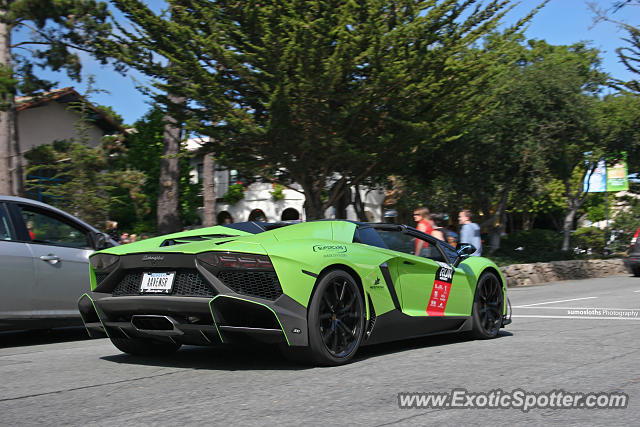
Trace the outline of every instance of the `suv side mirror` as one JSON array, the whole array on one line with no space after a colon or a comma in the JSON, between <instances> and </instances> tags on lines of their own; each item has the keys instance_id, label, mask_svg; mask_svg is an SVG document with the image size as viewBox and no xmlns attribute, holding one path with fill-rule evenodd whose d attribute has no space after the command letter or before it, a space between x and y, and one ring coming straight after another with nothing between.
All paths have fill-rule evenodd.
<instances>
[{"instance_id":1,"label":"suv side mirror","mask_svg":"<svg viewBox=\"0 0 640 427\"><path fill-rule=\"evenodd\" d=\"M454 266L458 266L460 262L472 255L472 254L476 252L477 249L472 244L464 243L460 243L456 251L457 255L457 258L454 263Z\"/></svg>"},{"instance_id":2,"label":"suv side mirror","mask_svg":"<svg viewBox=\"0 0 640 427\"><path fill-rule=\"evenodd\" d=\"M95 250L101 250L110 247L107 238L105 234L100 232L93 232L92 235Z\"/></svg>"}]
</instances>

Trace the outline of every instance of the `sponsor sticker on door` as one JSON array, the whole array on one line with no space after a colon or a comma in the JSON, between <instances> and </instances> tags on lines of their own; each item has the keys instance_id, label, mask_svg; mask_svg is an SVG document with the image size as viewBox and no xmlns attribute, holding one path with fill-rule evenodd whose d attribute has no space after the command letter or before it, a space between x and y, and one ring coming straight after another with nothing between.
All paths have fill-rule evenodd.
<instances>
[{"instance_id":1,"label":"sponsor sticker on door","mask_svg":"<svg viewBox=\"0 0 640 427\"><path fill-rule=\"evenodd\" d=\"M449 296L451 288L454 270L447 266L440 266L436 272L435 278L431 294L426 311L429 316L443 316Z\"/></svg>"}]
</instances>

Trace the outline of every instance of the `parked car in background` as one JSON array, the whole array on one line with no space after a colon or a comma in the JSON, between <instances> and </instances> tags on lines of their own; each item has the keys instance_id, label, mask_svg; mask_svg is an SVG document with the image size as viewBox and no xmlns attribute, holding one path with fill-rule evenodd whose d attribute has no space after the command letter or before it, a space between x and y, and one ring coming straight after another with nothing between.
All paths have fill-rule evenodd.
<instances>
[{"instance_id":1,"label":"parked car in background","mask_svg":"<svg viewBox=\"0 0 640 427\"><path fill-rule=\"evenodd\" d=\"M83 324L77 309L77 299L88 286L88 258L95 250L108 248L116 244L106 235L75 217L49 205L28 199L8 196L0 196L0 331L23 329L49 328Z\"/></svg>"},{"instance_id":2,"label":"parked car in background","mask_svg":"<svg viewBox=\"0 0 640 427\"><path fill-rule=\"evenodd\" d=\"M638 241L640 234L640 228L638 228L631 241L631 244L628 252L628 256L625 260L625 263L630 273L637 277L640 277L640 245Z\"/></svg>"}]
</instances>

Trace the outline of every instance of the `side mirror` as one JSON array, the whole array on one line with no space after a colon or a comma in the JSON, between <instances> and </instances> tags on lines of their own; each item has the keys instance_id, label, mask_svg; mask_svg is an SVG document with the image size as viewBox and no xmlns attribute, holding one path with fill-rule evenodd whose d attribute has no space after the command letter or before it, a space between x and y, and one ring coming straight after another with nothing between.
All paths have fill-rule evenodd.
<instances>
[{"instance_id":1,"label":"side mirror","mask_svg":"<svg viewBox=\"0 0 640 427\"><path fill-rule=\"evenodd\" d=\"M456 251L457 255L457 258L454 263L454 266L458 266L460 262L472 255L472 254L476 252L477 249L473 245L466 243L460 243Z\"/></svg>"},{"instance_id":2,"label":"side mirror","mask_svg":"<svg viewBox=\"0 0 640 427\"><path fill-rule=\"evenodd\" d=\"M94 232L92 234L94 245L95 250L100 250L108 248L110 246L108 242L107 238L105 234L100 232Z\"/></svg>"},{"instance_id":3,"label":"side mirror","mask_svg":"<svg viewBox=\"0 0 640 427\"><path fill-rule=\"evenodd\" d=\"M463 257L465 258L471 255L476 252L477 249L471 244L465 243L461 243L463 244L460 244L456 251L459 257Z\"/></svg>"}]
</instances>

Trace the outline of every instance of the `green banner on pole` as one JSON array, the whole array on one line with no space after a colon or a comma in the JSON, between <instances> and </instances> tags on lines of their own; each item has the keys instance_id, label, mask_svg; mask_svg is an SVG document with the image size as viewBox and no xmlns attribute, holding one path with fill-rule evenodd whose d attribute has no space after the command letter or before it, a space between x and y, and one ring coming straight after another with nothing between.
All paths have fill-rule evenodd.
<instances>
[{"instance_id":1,"label":"green banner on pole","mask_svg":"<svg viewBox=\"0 0 640 427\"><path fill-rule=\"evenodd\" d=\"M606 167L606 176L607 178L606 191L615 192L629 190L627 162L625 160L621 160L612 166Z\"/></svg>"}]
</instances>

